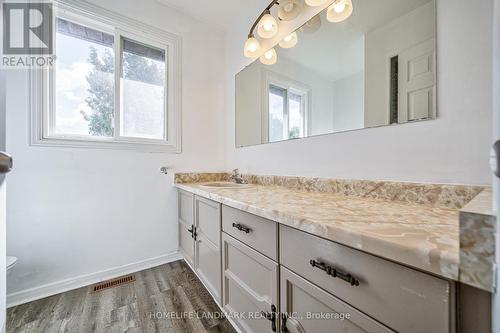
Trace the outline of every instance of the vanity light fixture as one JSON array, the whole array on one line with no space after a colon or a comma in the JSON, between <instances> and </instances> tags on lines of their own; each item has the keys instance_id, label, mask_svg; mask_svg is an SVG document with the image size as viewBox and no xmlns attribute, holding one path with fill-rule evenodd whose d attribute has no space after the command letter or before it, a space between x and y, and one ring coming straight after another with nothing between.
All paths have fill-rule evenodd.
<instances>
[{"instance_id":1,"label":"vanity light fixture","mask_svg":"<svg viewBox=\"0 0 500 333\"><path fill-rule=\"evenodd\" d=\"M244 46L244 56L250 58L257 57L261 52L261 46L259 41L255 38L254 31L256 28L258 34L261 38L268 39L275 37L278 33L279 29L279 25L275 17L271 14L271 10L274 5L279 5L278 15L281 20L292 20L299 15L303 7L302 0L272 0L270 4L266 7L255 21L251 28ZM345 20L352 15L353 9L352 0L336 0L327 8L327 20L333 22L340 22ZM317 31L321 26L321 19L319 13L301 27L300 31L307 33L312 33ZM275 49L270 49L263 54L260 58L262 64L271 65L277 62L277 55ZM298 40L296 32L293 32L282 40L279 44L282 48L292 48L297 44ZM329 0L304 0L307 5L312 6L320 6L325 4Z\"/></svg>"},{"instance_id":2,"label":"vanity light fixture","mask_svg":"<svg viewBox=\"0 0 500 333\"><path fill-rule=\"evenodd\" d=\"M279 44L280 47L283 48L292 48L296 45L298 41L298 37L296 32L292 32L292 33L284 38Z\"/></svg>"},{"instance_id":3,"label":"vanity light fixture","mask_svg":"<svg viewBox=\"0 0 500 333\"><path fill-rule=\"evenodd\" d=\"M275 5L279 5L278 0L272 0L270 4L266 7L255 21L252 26L249 32L247 40L244 47L244 53L245 57L253 58L259 56L261 47L259 42L254 35L254 31L257 27L257 32L259 36L266 39L271 38L277 35L279 27L277 22L275 18L271 15L271 8ZM301 1L299 0L282 0L285 2L290 1L288 2L294 3L294 1ZM287 7L288 9L293 8L291 7Z\"/></svg>"},{"instance_id":4,"label":"vanity light fixture","mask_svg":"<svg viewBox=\"0 0 500 333\"><path fill-rule=\"evenodd\" d=\"M270 10L266 10L265 14L263 15L258 24L257 30L260 37L267 39L272 38L277 35L278 31L278 23L274 17L270 14Z\"/></svg>"},{"instance_id":5,"label":"vanity light fixture","mask_svg":"<svg viewBox=\"0 0 500 333\"><path fill-rule=\"evenodd\" d=\"M265 65L274 65L277 61L277 54L274 48L272 48L264 53L260 58L261 63L262 63Z\"/></svg>"},{"instance_id":6,"label":"vanity light fixture","mask_svg":"<svg viewBox=\"0 0 500 333\"><path fill-rule=\"evenodd\" d=\"M311 34L319 30L322 24L321 18L320 14L318 14L315 16L303 25L300 29L300 31L307 34Z\"/></svg>"},{"instance_id":7,"label":"vanity light fixture","mask_svg":"<svg viewBox=\"0 0 500 333\"><path fill-rule=\"evenodd\" d=\"M286 21L290 21L296 18L301 12L303 8L302 1L300 0L281 0L279 4L278 16L280 20Z\"/></svg>"},{"instance_id":8,"label":"vanity light fixture","mask_svg":"<svg viewBox=\"0 0 500 333\"><path fill-rule=\"evenodd\" d=\"M258 54L261 48L260 43L253 35L249 35L244 47L244 56L249 58L256 57Z\"/></svg>"},{"instance_id":9,"label":"vanity light fixture","mask_svg":"<svg viewBox=\"0 0 500 333\"><path fill-rule=\"evenodd\" d=\"M351 16L353 12L352 0L336 0L333 4L328 7L327 12L327 20L334 23L342 22Z\"/></svg>"},{"instance_id":10,"label":"vanity light fixture","mask_svg":"<svg viewBox=\"0 0 500 333\"><path fill-rule=\"evenodd\" d=\"M314 7L323 5L329 0L305 0L305 3L309 6Z\"/></svg>"}]
</instances>

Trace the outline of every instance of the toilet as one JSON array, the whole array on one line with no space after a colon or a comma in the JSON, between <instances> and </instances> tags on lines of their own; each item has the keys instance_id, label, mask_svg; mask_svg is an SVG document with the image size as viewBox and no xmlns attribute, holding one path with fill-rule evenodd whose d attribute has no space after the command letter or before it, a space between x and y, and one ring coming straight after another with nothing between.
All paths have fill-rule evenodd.
<instances>
[{"instance_id":1,"label":"toilet","mask_svg":"<svg viewBox=\"0 0 500 333\"><path fill-rule=\"evenodd\" d=\"M17 262L17 258L13 256L7 256L6 265L7 270L7 274L9 274L9 271L15 266Z\"/></svg>"}]
</instances>

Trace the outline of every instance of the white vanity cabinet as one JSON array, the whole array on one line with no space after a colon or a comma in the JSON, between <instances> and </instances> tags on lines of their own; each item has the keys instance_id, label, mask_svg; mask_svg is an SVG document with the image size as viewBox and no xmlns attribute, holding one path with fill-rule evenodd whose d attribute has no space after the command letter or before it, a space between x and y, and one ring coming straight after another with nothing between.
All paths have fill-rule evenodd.
<instances>
[{"instance_id":1,"label":"white vanity cabinet","mask_svg":"<svg viewBox=\"0 0 500 333\"><path fill-rule=\"evenodd\" d=\"M374 320L368 316L362 313L315 285L302 278L296 274L281 266L281 312L280 321L281 325L285 327L289 333L330 333L334 332L367 333L393 333L395 332Z\"/></svg>"},{"instance_id":2,"label":"white vanity cabinet","mask_svg":"<svg viewBox=\"0 0 500 333\"><path fill-rule=\"evenodd\" d=\"M277 315L279 294L278 285L278 274L279 264L227 234L223 233L222 237L223 243L223 289L224 293L222 306L229 313L241 313L241 317L234 318L234 321L243 332L263 333L268 332L273 332L272 328L278 324ZM267 313L266 317L261 313Z\"/></svg>"},{"instance_id":3,"label":"white vanity cabinet","mask_svg":"<svg viewBox=\"0 0 500 333\"><path fill-rule=\"evenodd\" d=\"M221 291L222 287L221 281L221 204L180 190L178 195L179 209L179 249L187 261L198 275L205 286L213 296L216 301L220 304L222 295Z\"/></svg>"},{"instance_id":4,"label":"white vanity cabinet","mask_svg":"<svg viewBox=\"0 0 500 333\"><path fill-rule=\"evenodd\" d=\"M194 207L195 227L194 232L195 245L194 250L195 254L194 263L194 268L207 288L220 303L221 297L221 204L210 200L195 196L194 202L195 208Z\"/></svg>"},{"instance_id":5,"label":"white vanity cabinet","mask_svg":"<svg viewBox=\"0 0 500 333\"><path fill-rule=\"evenodd\" d=\"M452 283L448 281L339 244L286 226L280 226L280 264L315 285L396 331L412 333L447 333L452 332L451 321L454 310L454 291Z\"/></svg>"},{"instance_id":6,"label":"white vanity cabinet","mask_svg":"<svg viewBox=\"0 0 500 333\"><path fill-rule=\"evenodd\" d=\"M178 223L179 233L179 250L189 264L193 267L194 261L194 239L193 235L194 225L194 194L185 191L179 190L178 193L178 217L179 225Z\"/></svg>"},{"instance_id":7,"label":"white vanity cabinet","mask_svg":"<svg viewBox=\"0 0 500 333\"><path fill-rule=\"evenodd\" d=\"M337 243L216 202L180 191L179 202L180 250L203 282L225 311L233 315L232 322L243 332L253 333L274 332L305 333L339 332L402 333L456 333L456 287L455 283ZM189 241L192 225L195 240Z\"/></svg>"}]
</instances>

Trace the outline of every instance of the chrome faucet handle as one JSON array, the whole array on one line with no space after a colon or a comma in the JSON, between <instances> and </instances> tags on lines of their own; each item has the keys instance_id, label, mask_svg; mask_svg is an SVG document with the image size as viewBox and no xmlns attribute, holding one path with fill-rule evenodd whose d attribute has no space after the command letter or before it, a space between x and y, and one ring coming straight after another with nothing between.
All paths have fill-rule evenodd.
<instances>
[{"instance_id":1,"label":"chrome faucet handle","mask_svg":"<svg viewBox=\"0 0 500 333\"><path fill-rule=\"evenodd\" d=\"M237 184L244 184L248 183L246 181L240 173L238 169L234 169L231 174L230 179L234 180Z\"/></svg>"}]
</instances>

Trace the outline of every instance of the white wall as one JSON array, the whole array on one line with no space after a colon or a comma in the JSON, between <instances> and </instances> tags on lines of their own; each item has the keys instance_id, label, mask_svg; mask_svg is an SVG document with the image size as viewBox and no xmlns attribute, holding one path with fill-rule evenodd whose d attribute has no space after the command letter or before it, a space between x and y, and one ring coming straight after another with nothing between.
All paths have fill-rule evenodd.
<instances>
[{"instance_id":1,"label":"white wall","mask_svg":"<svg viewBox=\"0 0 500 333\"><path fill-rule=\"evenodd\" d=\"M264 110L261 102L262 98L262 68L258 63L254 63L244 70L238 73L238 78L236 81L236 92L238 95L237 116L236 123L238 136L237 141L237 146L246 146L260 144L263 140L262 118Z\"/></svg>"},{"instance_id":2,"label":"white wall","mask_svg":"<svg viewBox=\"0 0 500 333\"><path fill-rule=\"evenodd\" d=\"M364 128L364 70L351 76L337 80L333 84L333 131L336 132Z\"/></svg>"},{"instance_id":3,"label":"white wall","mask_svg":"<svg viewBox=\"0 0 500 333\"><path fill-rule=\"evenodd\" d=\"M0 181L0 332L4 332L5 327L6 323L6 254L7 256L6 249L6 186L5 182Z\"/></svg>"},{"instance_id":4,"label":"white wall","mask_svg":"<svg viewBox=\"0 0 500 333\"><path fill-rule=\"evenodd\" d=\"M7 96L8 128L7 147L16 160L16 168L9 176L8 203L8 251L20 259L8 282L8 292L12 301L40 294L48 289L39 287L64 280L86 275L163 256L177 250L176 192L173 186L173 175L165 176L158 173L161 166L174 166L174 171L221 171L224 167L224 121L223 117L224 95L224 33L159 4L154 0L136 1L130 0L92 0L98 5L177 34L183 38L182 63L182 154L153 154L130 151L31 147L28 143L27 74L21 71L9 71Z\"/></svg>"},{"instance_id":5,"label":"white wall","mask_svg":"<svg viewBox=\"0 0 500 333\"><path fill-rule=\"evenodd\" d=\"M3 333L5 328L6 318L6 192L6 185L2 175L0 175L0 332ZM6 151L6 118L5 105L6 107L5 98L5 77L4 73L0 71L0 151Z\"/></svg>"},{"instance_id":6,"label":"white wall","mask_svg":"<svg viewBox=\"0 0 500 333\"><path fill-rule=\"evenodd\" d=\"M494 0L494 34L493 38L494 42L494 56L493 60L494 66L494 83L493 87L494 113L493 119L494 135L494 141L500 140L500 0ZM492 305L493 333L500 333L500 294L498 291L493 298ZM500 179L493 176L494 196L493 208L498 222L500 217ZM500 262L500 242L496 242L496 263ZM500 228L496 227L497 239L500 239ZM500 282L500 277L497 273L496 281L498 286Z\"/></svg>"},{"instance_id":7,"label":"white wall","mask_svg":"<svg viewBox=\"0 0 500 333\"><path fill-rule=\"evenodd\" d=\"M438 76L438 120L342 133L259 146L235 149L234 138L234 74L249 62L241 54L248 27L246 18L227 35L228 71L226 82L226 141L227 147L226 170L237 167L243 171L259 174L271 174L407 181L482 184L491 184L491 175L488 164L489 149L492 137L492 28L492 0L475 1L472 7L469 0L437 0Z\"/></svg>"}]
</instances>

